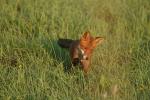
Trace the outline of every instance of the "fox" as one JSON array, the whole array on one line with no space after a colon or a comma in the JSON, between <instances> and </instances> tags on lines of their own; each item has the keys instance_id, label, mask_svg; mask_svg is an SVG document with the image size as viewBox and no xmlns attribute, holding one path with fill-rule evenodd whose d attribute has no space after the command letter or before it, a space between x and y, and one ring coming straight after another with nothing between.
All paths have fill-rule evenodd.
<instances>
[{"instance_id":1,"label":"fox","mask_svg":"<svg viewBox=\"0 0 150 100\"><path fill-rule=\"evenodd\" d=\"M87 31L83 33L80 39L75 40L69 39L65 39L59 38L57 42L60 47L63 48L68 48L70 53L71 63L72 61L73 66L81 65L81 68L84 72L86 75L89 71L90 64L91 62L91 58L93 51L97 46L97 45L102 43L104 39L103 37L93 37L89 31Z\"/></svg>"}]
</instances>

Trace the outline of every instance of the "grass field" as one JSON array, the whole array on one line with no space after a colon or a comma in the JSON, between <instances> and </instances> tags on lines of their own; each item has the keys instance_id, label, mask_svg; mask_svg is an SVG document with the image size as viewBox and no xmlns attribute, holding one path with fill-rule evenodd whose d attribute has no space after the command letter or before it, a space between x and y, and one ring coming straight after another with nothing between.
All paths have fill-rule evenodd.
<instances>
[{"instance_id":1,"label":"grass field","mask_svg":"<svg viewBox=\"0 0 150 100\"><path fill-rule=\"evenodd\" d=\"M19 100L23 99L30 100L42 100L46 99L51 100L104 100L150 100L150 0L0 0L0 100ZM87 77L84 77L83 72L77 69L73 69L70 73L65 72L64 69L70 62L67 50L61 49L57 44L57 40L59 37L64 38L79 39L84 31L89 30L93 36L101 36L105 38L105 41L99 46L95 50L92 57L92 63L90 67L90 71Z\"/></svg>"}]
</instances>

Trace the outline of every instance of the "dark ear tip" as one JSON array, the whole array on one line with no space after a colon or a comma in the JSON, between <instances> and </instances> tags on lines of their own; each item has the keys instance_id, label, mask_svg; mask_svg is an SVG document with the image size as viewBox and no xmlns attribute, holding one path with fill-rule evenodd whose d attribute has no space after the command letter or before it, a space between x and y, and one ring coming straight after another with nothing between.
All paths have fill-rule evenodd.
<instances>
[{"instance_id":1,"label":"dark ear tip","mask_svg":"<svg viewBox=\"0 0 150 100\"><path fill-rule=\"evenodd\" d=\"M90 34L90 31L85 31L84 34Z\"/></svg>"},{"instance_id":2,"label":"dark ear tip","mask_svg":"<svg viewBox=\"0 0 150 100\"><path fill-rule=\"evenodd\" d=\"M96 37L96 39L106 40L105 39L104 37Z\"/></svg>"},{"instance_id":3,"label":"dark ear tip","mask_svg":"<svg viewBox=\"0 0 150 100\"><path fill-rule=\"evenodd\" d=\"M90 32L89 31L85 31L82 36L84 38L86 38L90 36Z\"/></svg>"}]
</instances>

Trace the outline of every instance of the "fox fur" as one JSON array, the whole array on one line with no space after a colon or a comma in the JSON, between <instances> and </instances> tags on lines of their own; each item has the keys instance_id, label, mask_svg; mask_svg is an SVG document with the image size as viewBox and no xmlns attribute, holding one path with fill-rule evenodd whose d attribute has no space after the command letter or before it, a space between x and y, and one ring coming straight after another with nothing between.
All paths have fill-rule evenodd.
<instances>
[{"instance_id":1,"label":"fox fur","mask_svg":"<svg viewBox=\"0 0 150 100\"><path fill-rule=\"evenodd\" d=\"M90 32L85 32L81 37L81 38L77 40L67 39L58 39L58 45L63 48L68 48L70 53L71 60L73 65L75 66L79 64L80 64L84 72L87 73L89 70L90 63L92 54L94 49L95 49L98 44L101 44L104 39L103 37L95 37L91 36Z\"/></svg>"}]
</instances>

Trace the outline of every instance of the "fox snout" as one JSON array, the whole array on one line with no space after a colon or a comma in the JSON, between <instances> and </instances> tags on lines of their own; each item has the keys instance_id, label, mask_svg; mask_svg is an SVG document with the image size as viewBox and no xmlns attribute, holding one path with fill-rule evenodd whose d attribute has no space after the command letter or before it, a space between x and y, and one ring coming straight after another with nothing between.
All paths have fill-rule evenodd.
<instances>
[{"instance_id":1,"label":"fox snout","mask_svg":"<svg viewBox=\"0 0 150 100\"><path fill-rule=\"evenodd\" d=\"M83 49L79 48L78 47L79 56L80 60L88 60L88 56Z\"/></svg>"},{"instance_id":2,"label":"fox snout","mask_svg":"<svg viewBox=\"0 0 150 100\"><path fill-rule=\"evenodd\" d=\"M81 49L82 53L82 59L84 60L88 60L88 56L85 52L85 51Z\"/></svg>"}]
</instances>

